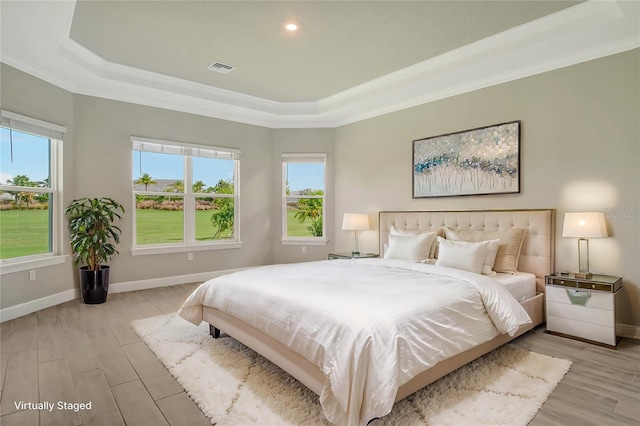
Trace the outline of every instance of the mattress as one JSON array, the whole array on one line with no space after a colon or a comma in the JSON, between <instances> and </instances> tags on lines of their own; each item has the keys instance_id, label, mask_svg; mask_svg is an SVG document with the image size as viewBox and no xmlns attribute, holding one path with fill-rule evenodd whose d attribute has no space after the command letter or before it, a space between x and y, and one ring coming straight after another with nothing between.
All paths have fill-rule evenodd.
<instances>
[{"instance_id":1,"label":"mattress","mask_svg":"<svg viewBox=\"0 0 640 426\"><path fill-rule=\"evenodd\" d=\"M493 277L496 281L503 285L516 300L520 302L535 296L536 294L536 276L533 274L524 272L520 272L516 275L499 273Z\"/></svg>"}]
</instances>

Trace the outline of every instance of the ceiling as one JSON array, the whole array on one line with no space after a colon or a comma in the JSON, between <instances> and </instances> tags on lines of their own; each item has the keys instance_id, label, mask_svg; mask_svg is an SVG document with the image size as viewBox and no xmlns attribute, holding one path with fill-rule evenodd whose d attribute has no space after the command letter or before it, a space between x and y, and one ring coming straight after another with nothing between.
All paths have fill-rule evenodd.
<instances>
[{"instance_id":1,"label":"ceiling","mask_svg":"<svg viewBox=\"0 0 640 426\"><path fill-rule=\"evenodd\" d=\"M632 1L191 1L1 1L1 61L73 92L271 127L333 127L461 93L640 47L640 1ZM214 60L237 67L226 75L206 69ZM285 31L284 24L293 21L300 27L296 32Z\"/></svg>"},{"instance_id":2,"label":"ceiling","mask_svg":"<svg viewBox=\"0 0 640 426\"><path fill-rule=\"evenodd\" d=\"M279 102L317 101L379 77L576 4L576 1L271 1L264 2L226 1L137 1L131 2L77 1L70 33L71 39L108 61ZM215 60L237 67L230 74L221 74L206 69ZM300 28L291 34L284 27L287 22L296 22Z\"/></svg>"}]
</instances>

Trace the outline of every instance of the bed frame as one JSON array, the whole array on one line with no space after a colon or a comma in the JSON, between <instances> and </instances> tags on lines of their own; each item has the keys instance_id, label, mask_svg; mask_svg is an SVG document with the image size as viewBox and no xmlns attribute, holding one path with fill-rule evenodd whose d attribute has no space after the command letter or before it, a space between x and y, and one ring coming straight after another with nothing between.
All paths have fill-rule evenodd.
<instances>
[{"instance_id":1,"label":"bed frame","mask_svg":"<svg viewBox=\"0 0 640 426\"><path fill-rule=\"evenodd\" d=\"M532 210L487 210L379 212L380 254L388 240L389 232L392 226L408 230L436 231L442 236L443 228L448 227L460 230L506 230L514 228L527 228L519 261L519 271L536 274L537 295L520 303L532 318L532 324L520 328L513 337L503 333L490 341L442 361L413 378L399 388L395 400L397 402L460 367L506 343L536 326L544 321L544 277L554 272L554 253L555 209L536 209ZM210 324L211 335L216 338L220 336L220 330L251 348L278 366L298 380L319 396L326 379L319 368L285 346L262 332L231 316L214 308L203 307L203 319Z\"/></svg>"}]
</instances>

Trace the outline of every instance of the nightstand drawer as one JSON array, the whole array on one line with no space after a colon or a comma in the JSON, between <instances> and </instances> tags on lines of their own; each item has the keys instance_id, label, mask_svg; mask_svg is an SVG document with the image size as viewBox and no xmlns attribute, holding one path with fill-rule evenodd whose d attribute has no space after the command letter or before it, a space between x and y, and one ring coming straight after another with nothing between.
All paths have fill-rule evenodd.
<instances>
[{"instance_id":1,"label":"nightstand drawer","mask_svg":"<svg viewBox=\"0 0 640 426\"><path fill-rule=\"evenodd\" d=\"M547 301L552 302L580 307L581 308L590 308L610 311L614 310L614 293L608 293L584 290L572 289L547 285L546 290L546 297ZM572 302L569 291L574 294L574 301ZM581 298L580 295L586 294L587 292L587 295ZM586 298L586 301L582 305L582 301Z\"/></svg>"},{"instance_id":2,"label":"nightstand drawer","mask_svg":"<svg viewBox=\"0 0 640 426\"><path fill-rule=\"evenodd\" d=\"M613 292L614 290L614 285L605 283L596 283L592 282L578 281L577 284L578 288L583 289L597 290L598 291Z\"/></svg>"},{"instance_id":3,"label":"nightstand drawer","mask_svg":"<svg viewBox=\"0 0 640 426\"><path fill-rule=\"evenodd\" d=\"M550 284L560 286L575 288L577 283L573 280L567 280L563 278L557 278L547 277L546 284Z\"/></svg>"},{"instance_id":4,"label":"nightstand drawer","mask_svg":"<svg viewBox=\"0 0 640 426\"><path fill-rule=\"evenodd\" d=\"M547 301L546 308L548 317L554 316L553 317L579 321L583 323L600 325L612 328L614 323L614 314L613 310L606 310L587 307L579 305L567 304L550 301Z\"/></svg>"},{"instance_id":5,"label":"nightstand drawer","mask_svg":"<svg viewBox=\"0 0 640 426\"><path fill-rule=\"evenodd\" d=\"M547 317L547 330L553 332L560 333L567 335L602 343L613 346L616 346L616 335L615 328L602 326L603 325L589 324L587 327L584 322L563 318L556 317L548 314Z\"/></svg>"}]
</instances>

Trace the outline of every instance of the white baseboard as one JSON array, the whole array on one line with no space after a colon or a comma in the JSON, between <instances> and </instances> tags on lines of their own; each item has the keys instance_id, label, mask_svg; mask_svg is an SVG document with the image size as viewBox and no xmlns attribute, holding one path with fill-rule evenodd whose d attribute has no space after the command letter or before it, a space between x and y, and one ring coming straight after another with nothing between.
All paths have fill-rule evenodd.
<instances>
[{"instance_id":1,"label":"white baseboard","mask_svg":"<svg viewBox=\"0 0 640 426\"><path fill-rule=\"evenodd\" d=\"M163 287L194 282L202 282L215 277L246 269L246 268L234 269L168 277L118 283L111 283L109 287L109 293L115 293L140 290L159 287ZM8 307L0 310L0 322L4 322L10 320L53 306L67 302L81 297L80 289L72 289L41 298L20 304Z\"/></svg>"},{"instance_id":2,"label":"white baseboard","mask_svg":"<svg viewBox=\"0 0 640 426\"><path fill-rule=\"evenodd\" d=\"M79 289L71 289L65 291L41 298L31 301L5 308L0 310L0 322L3 322L23 316L37 311L69 301L80 297L80 293Z\"/></svg>"},{"instance_id":3,"label":"white baseboard","mask_svg":"<svg viewBox=\"0 0 640 426\"><path fill-rule=\"evenodd\" d=\"M616 333L618 336L636 339L640 339L640 326L636 326L627 324L622 324L618 323L616 326Z\"/></svg>"},{"instance_id":4,"label":"white baseboard","mask_svg":"<svg viewBox=\"0 0 640 426\"><path fill-rule=\"evenodd\" d=\"M219 271L213 271L201 273L177 276L150 279L110 284L109 289L109 293L115 293L133 291L159 287L163 287L196 282L203 282L216 277L239 271L248 268L238 268Z\"/></svg>"}]
</instances>

